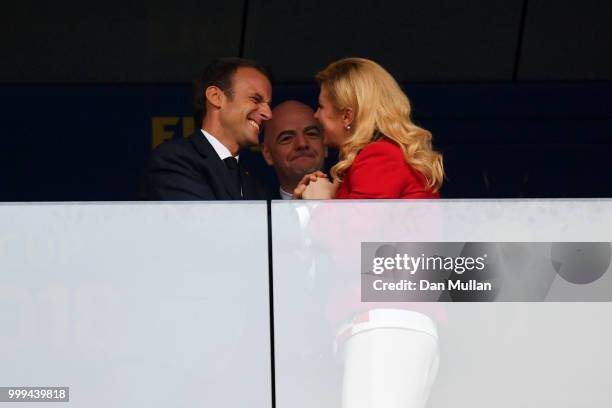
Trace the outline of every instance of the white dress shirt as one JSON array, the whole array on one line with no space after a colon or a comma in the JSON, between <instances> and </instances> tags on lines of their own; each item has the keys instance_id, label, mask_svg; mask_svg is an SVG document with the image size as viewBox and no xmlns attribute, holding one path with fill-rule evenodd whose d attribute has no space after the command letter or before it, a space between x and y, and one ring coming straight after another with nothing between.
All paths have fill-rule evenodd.
<instances>
[{"instance_id":1,"label":"white dress shirt","mask_svg":"<svg viewBox=\"0 0 612 408\"><path fill-rule=\"evenodd\" d=\"M293 199L292 193L289 193L285 191L282 187L279 188L280 194L280 196L282 200L289 200Z\"/></svg>"},{"instance_id":2,"label":"white dress shirt","mask_svg":"<svg viewBox=\"0 0 612 408\"><path fill-rule=\"evenodd\" d=\"M212 135L203 129L201 129L202 132L222 161L223 160L232 156L232 155L228 148L225 146L217 139ZM237 161L239 161L239 155L235 156Z\"/></svg>"},{"instance_id":3,"label":"white dress shirt","mask_svg":"<svg viewBox=\"0 0 612 408\"><path fill-rule=\"evenodd\" d=\"M215 151L218 155L221 160L223 160L229 157L233 157L228 148L225 146L217 139L214 136L203 129L201 129L203 134L212 146ZM234 156L237 161L239 161L239 155ZM241 187L240 192L241 196L244 194Z\"/></svg>"}]
</instances>

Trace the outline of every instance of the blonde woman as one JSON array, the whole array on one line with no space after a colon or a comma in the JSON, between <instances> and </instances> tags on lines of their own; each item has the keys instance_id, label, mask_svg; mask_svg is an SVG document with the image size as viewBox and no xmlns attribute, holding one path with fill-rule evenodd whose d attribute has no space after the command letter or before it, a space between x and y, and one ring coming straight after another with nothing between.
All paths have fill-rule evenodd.
<instances>
[{"instance_id":1,"label":"blonde woman","mask_svg":"<svg viewBox=\"0 0 612 408\"><path fill-rule=\"evenodd\" d=\"M430 132L414 124L410 119L411 109L409 100L393 77L381 66L370 60L359 58L346 58L333 63L317 74L316 78L320 84L319 106L315 116L324 128L325 142L329 147L338 147L340 151L340 160L330 171L335 182L330 182L325 175L319 172L306 176L294 191L294 198L318 199L345 198L355 199L394 198L438 198L444 174L441 154L432 149Z\"/></svg>"},{"instance_id":2,"label":"blonde woman","mask_svg":"<svg viewBox=\"0 0 612 408\"><path fill-rule=\"evenodd\" d=\"M408 99L392 76L376 62L359 58L346 58L331 64L316 76L320 84L319 106L315 116L323 127L326 145L340 148L340 161L330 170L334 181L330 182L325 174L318 172L305 176L294 191L294 198L317 199L343 198L362 199L438 198L444 174L441 154L432 149L430 133L414 124L410 119L411 107ZM343 362L342 389L342 408L424 408L438 370L439 350L436 319L437 304L423 307L409 303L365 303L360 301L359 281L355 287L346 284L352 279L347 277L354 268L347 268L343 261L351 258L343 240L331 240L329 251L336 263L337 272L329 279L342 279L330 298L331 310L336 311L332 324L336 329L335 347ZM346 212L351 210L344 207L339 211L337 206L321 206L316 209L319 218L331 215L329 222L318 222L330 230L342 219L351 219L346 228L340 227L344 234L359 235L351 226L356 218ZM316 235L322 237L332 235L327 231ZM363 228L368 228L368 222L358 223Z\"/></svg>"}]
</instances>

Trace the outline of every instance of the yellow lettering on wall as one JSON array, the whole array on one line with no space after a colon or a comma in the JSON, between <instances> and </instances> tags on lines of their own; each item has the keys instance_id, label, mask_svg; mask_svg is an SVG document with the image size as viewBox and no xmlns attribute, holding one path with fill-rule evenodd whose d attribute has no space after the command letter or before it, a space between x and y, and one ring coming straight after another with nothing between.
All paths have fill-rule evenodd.
<instances>
[{"instance_id":1,"label":"yellow lettering on wall","mask_svg":"<svg viewBox=\"0 0 612 408\"><path fill-rule=\"evenodd\" d=\"M175 126L179 123L179 117L152 117L152 148L154 148L166 140L171 140L176 132L173 130L168 129L168 127Z\"/></svg>"},{"instance_id":2,"label":"yellow lettering on wall","mask_svg":"<svg viewBox=\"0 0 612 408\"><path fill-rule=\"evenodd\" d=\"M193 117L189 116L182 118L183 124L183 137L187 137L194 133L195 128L194 119Z\"/></svg>"}]
</instances>

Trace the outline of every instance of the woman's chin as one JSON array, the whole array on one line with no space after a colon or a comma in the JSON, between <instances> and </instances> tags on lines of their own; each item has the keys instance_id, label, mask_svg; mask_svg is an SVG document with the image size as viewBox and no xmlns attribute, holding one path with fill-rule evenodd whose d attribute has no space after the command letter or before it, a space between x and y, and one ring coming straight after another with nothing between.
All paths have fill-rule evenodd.
<instances>
[{"instance_id":1,"label":"woman's chin","mask_svg":"<svg viewBox=\"0 0 612 408\"><path fill-rule=\"evenodd\" d=\"M338 148L339 146L339 144L335 141L337 140L325 139L324 141L324 145L329 148Z\"/></svg>"}]
</instances>

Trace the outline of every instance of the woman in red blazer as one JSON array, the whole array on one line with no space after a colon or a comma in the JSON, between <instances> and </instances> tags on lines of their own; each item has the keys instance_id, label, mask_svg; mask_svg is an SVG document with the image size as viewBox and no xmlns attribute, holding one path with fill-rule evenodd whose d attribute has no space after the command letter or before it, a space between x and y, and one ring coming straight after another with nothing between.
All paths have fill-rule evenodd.
<instances>
[{"instance_id":1,"label":"woman in red blazer","mask_svg":"<svg viewBox=\"0 0 612 408\"><path fill-rule=\"evenodd\" d=\"M340 160L332 169L333 183L321 172L306 176L294 191L294 197L310 199L348 198L362 199L438 198L444 174L441 154L432 149L430 132L415 125L410 119L411 109L409 100L393 77L379 65L372 61L360 58L346 58L331 64L317 75L320 86L319 106L315 116L323 127L326 145L340 148Z\"/></svg>"},{"instance_id":2,"label":"woman in red blazer","mask_svg":"<svg viewBox=\"0 0 612 408\"><path fill-rule=\"evenodd\" d=\"M321 172L306 176L294 191L294 198L319 199L340 198L359 199L438 198L443 178L442 155L431 148L431 133L413 124L410 118L410 102L392 76L376 63L365 59L350 58L334 62L316 76L320 84L319 107L315 115L323 127L326 145L340 148L340 161L332 169L333 183ZM432 318L441 307L435 302L428 313L410 303L380 305L360 301L360 286L345 287L343 283L336 286L337 290L330 297L331 307L344 322L338 328L336 339L344 363L342 379L342 408L383 407L424 407L437 372L439 356L436 324ZM343 261L355 255L343 245L336 245L333 239L328 249L340 270L346 267ZM348 211L343 205L317 206L318 217L333 215L337 211Z\"/></svg>"}]
</instances>

